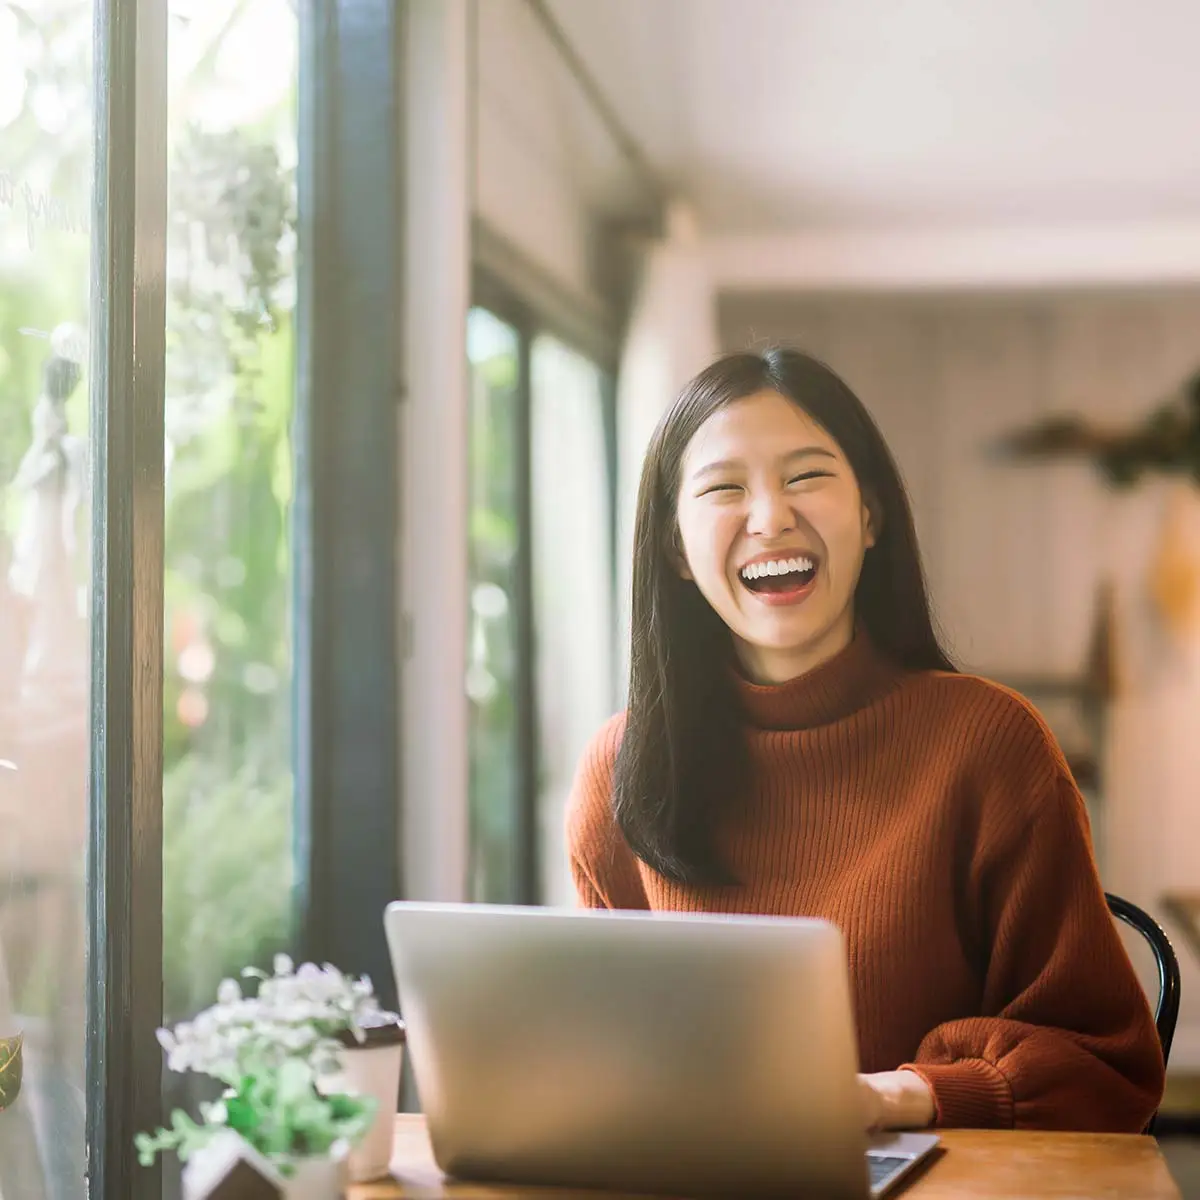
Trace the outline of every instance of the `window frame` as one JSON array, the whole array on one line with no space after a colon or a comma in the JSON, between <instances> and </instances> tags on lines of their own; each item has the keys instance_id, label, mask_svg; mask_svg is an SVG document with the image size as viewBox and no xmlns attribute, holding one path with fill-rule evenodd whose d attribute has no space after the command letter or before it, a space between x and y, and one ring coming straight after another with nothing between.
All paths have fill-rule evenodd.
<instances>
[{"instance_id":1,"label":"window frame","mask_svg":"<svg viewBox=\"0 0 1200 1200\"><path fill-rule=\"evenodd\" d=\"M537 905L543 903L539 799L540 756L537 681L537 635L534 593L532 461L532 349L537 336L550 336L591 361L601 372L608 525L612 551L609 574L614 602L616 597L617 445L616 373L619 350L615 326L606 308L567 292L532 265L479 220L474 221L473 263L470 306L483 308L510 326L518 336L518 369L516 402L517 468L517 549L514 566L517 739L516 783L518 800L516 842L517 905Z\"/></svg>"},{"instance_id":2,"label":"window frame","mask_svg":"<svg viewBox=\"0 0 1200 1200\"><path fill-rule=\"evenodd\" d=\"M294 508L296 853L299 942L307 953L371 975L385 1003L395 994L381 921L383 905L400 895L397 606L398 445L403 154L400 91L405 0L319 0L301 6L300 213L301 259L296 347L297 495ZM94 0L94 146L89 385L93 557L87 793L85 1111L88 1194L101 1200L161 1200L164 1169L137 1165L134 1137L162 1123L162 1052L155 1035L162 1018L162 860L168 0ZM371 403L340 405L348 389Z\"/></svg>"},{"instance_id":3,"label":"window frame","mask_svg":"<svg viewBox=\"0 0 1200 1200\"><path fill-rule=\"evenodd\" d=\"M402 93L407 5L400 0L316 0L299 6L300 31L297 327L295 416L297 483L293 514L296 892L298 939L305 957L369 975L383 1004L395 1007L395 984L383 931L382 910L401 895L400 672L399 530L400 406L402 390L403 203Z\"/></svg>"},{"instance_id":4,"label":"window frame","mask_svg":"<svg viewBox=\"0 0 1200 1200\"><path fill-rule=\"evenodd\" d=\"M161 1123L161 1051L155 1036L162 1012L162 796L166 226L167 212L167 0L96 0L93 79L95 152L91 262L89 401L92 520L90 743L87 781L85 1123L87 1192L93 1197L154 1200L161 1196L161 1167L138 1168L133 1136Z\"/></svg>"}]
</instances>

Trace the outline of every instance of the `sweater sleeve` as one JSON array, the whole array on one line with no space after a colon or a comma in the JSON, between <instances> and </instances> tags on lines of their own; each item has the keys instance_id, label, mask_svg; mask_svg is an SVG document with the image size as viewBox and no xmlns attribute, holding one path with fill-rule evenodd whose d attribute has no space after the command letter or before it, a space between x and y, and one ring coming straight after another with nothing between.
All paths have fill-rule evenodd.
<instances>
[{"instance_id":1,"label":"sweater sleeve","mask_svg":"<svg viewBox=\"0 0 1200 1200\"><path fill-rule=\"evenodd\" d=\"M1165 1069L1148 1002L1114 926L1095 866L1082 797L1063 766L1020 819L998 817L1004 828L981 840L972 863L971 884L983 954L983 1016L951 1021L930 1031L909 1067L923 1077L934 1094L937 1125L946 1126L1001 1127L1139 1132L1161 1102Z\"/></svg>"},{"instance_id":2,"label":"sweater sleeve","mask_svg":"<svg viewBox=\"0 0 1200 1200\"><path fill-rule=\"evenodd\" d=\"M566 842L571 872L579 905L586 908L645 909L649 907L636 860L615 823L612 813L612 773L624 725L623 715L618 715L604 725L582 755L567 805Z\"/></svg>"}]
</instances>

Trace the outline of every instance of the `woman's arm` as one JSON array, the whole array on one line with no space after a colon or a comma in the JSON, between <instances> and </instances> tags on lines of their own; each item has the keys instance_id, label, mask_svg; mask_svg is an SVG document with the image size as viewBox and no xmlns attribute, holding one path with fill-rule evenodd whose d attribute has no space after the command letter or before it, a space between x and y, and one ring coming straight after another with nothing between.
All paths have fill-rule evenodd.
<instances>
[{"instance_id":1,"label":"woman's arm","mask_svg":"<svg viewBox=\"0 0 1200 1200\"><path fill-rule=\"evenodd\" d=\"M869 1131L884 1130L923 1129L933 1124L936 1114L936 1106L931 1088L921 1076L910 1070L893 1071L859 1075L860 1098L863 1109L863 1125Z\"/></svg>"},{"instance_id":2,"label":"woman's arm","mask_svg":"<svg viewBox=\"0 0 1200 1200\"><path fill-rule=\"evenodd\" d=\"M971 868L971 884L985 952L982 1016L952 1021L930 1031L906 1069L918 1073L933 1093L936 1122L942 1126L1013 1127L1139 1132L1161 1101L1165 1070L1150 1009L1109 913L1091 851L1083 799L1064 768L1031 804L1015 804L987 820Z\"/></svg>"}]
</instances>

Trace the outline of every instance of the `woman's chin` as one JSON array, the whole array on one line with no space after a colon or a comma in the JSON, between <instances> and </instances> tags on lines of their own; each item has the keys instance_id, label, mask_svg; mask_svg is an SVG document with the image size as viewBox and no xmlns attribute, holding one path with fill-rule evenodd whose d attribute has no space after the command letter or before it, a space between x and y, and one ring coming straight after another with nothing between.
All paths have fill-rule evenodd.
<instances>
[{"instance_id":1,"label":"woman's chin","mask_svg":"<svg viewBox=\"0 0 1200 1200\"><path fill-rule=\"evenodd\" d=\"M766 682L777 682L798 676L828 660L847 646L853 635L853 625L835 620L810 620L800 622L790 620L785 623L779 621L747 623L735 633L740 659L752 678Z\"/></svg>"}]
</instances>

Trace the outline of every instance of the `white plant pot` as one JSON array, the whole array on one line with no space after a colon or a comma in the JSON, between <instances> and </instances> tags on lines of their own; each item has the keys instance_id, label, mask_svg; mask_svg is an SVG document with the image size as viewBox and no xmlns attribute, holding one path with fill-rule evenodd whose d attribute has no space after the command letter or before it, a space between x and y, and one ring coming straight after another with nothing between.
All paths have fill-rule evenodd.
<instances>
[{"instance_id":1,"label":"white plant pot","mask_svg":"<svg viewBox=\"0 0 1200 1200\"><path fill-rule=\"evenodd\" d=\"M326 1157L304 1159L298 1166L294 1174L284 1182L284 1200L341 1200L348 1182L345 1160L337 1160Z\"/></svg>"},{"instance_id":2,"label":"white plant pot","mask_svg":"<svg viewBox=\"0 0 1200 1200\"><path fill-rule=\"evenodd\" d=\"M352 1182L366 1182L387 1177L392 1153L404 1049L404 1028L402 1023L397 1026L384 1026L367 1030L367 1044L343 1047L341 1074L323 1083L322 1090L328 1094L342 1092L371 1098L375 1104L375 1113L370 1127L358 1143L351 1147L347 1159L349 1177Z\"/></svg>"},{"instance_id":3,"label":"white plant pot","mask_svg":"<svg viewBox=\"0 0 1200 1200\"><path fill-rule=\"evenodd\" d=\"M328 1155L303 1159L290 1177L285 1178L268 1160L231 1130L220 1134L189 1160L183 1171L183 1200L210 1200L213 1194L231 1185L232 1180L252 1172L277 1189L282 1200L341 1200L349 1181L345 1156L332 1157Z\"/></svg>"}]
</instances>

